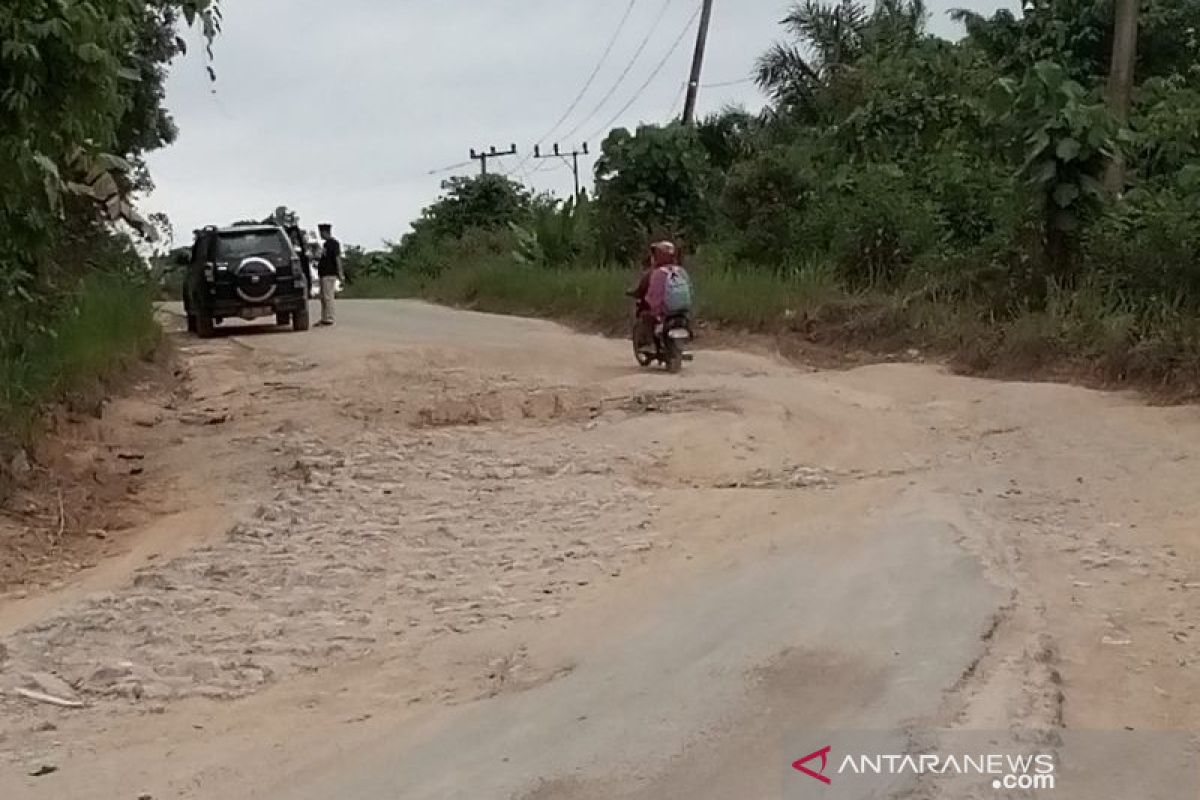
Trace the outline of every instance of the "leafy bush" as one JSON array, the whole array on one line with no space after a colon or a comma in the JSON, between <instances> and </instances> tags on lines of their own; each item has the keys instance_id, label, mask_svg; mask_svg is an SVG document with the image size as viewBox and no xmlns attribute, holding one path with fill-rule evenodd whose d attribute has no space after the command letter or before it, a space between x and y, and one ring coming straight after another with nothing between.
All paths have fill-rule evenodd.
<instances>
[{"instance_id":1,"label":"leafy bush","mask_svg":"<svg viewBox=\"0 0 1200 800\"><path fill-rule=\"evenodd\" d=\"M740 258L778 268L788 259L790 253L800 247L805 215L809 213L820 179L810 157L811 150L800 146L780 147L771 148L735 166L728 179L722 198L722 207L729 224L727 235L732 241Z\"/></svg>"},{"instance_id":2,"label":"leafy bush","mask_svg":"<svg viewBox=\"0 0 1200 800\"><path fill-rule=\"evenodd\" d=\"M821 187L805 220L802 239L817 253L828 253L843 280L852 288L895 286L906 277L909 269L919 258L936 250L944 238L944 224L935 203L914 191L907 175L897 166L885 164L869 164L842 170L836 180Z\"/></svg>"},{"instance_id":3,"label":"leafy bush","mask_svg":"<svg viewBox=\"0 0 1200 800\"><path fill-rule=\"evenodd\" d=\"M364 280L372 277L393 278L398 276L424 278L436 277L445 269L476 259L501 255L508 256L519 250L520 240L512 228L491 228L487 229L469 229L457 238L437 238L426 235L409 235L399 244L382 253L372 254L367 263L368 269L363 276Z\"/></svg>"},{"instance_id":4,"label":"leafy bush","mask_svg":"<svg viewBox=\"0 0 1200 800\"><path fill-rule=\"evenodd\" d=\"M1085 244L1086 259L1094 266L1096 278L1106 290L1144 315L1167 309L1194 314L1200 310L1200 211L1195 198L1176 189L1146 189L1131 191L1124 203L1110 210L1088 234Z\"/></svg>"},{"instance_id":5,"label":"leafy bush","mask_svg":"<svg viewBox=\"0 0 1200 800\"><path fill-rule=\"evenodd\" d=\"M563 202L547 197L538 198L533 207L528 221L522 224L513 224L513 231L518 241L518 259L524 263L550 268L571 263L590 250L594 242L594 210L586 195Z\"/></svg>"},{"instance_id":6,"label":"leafy bush","mask_svg":"<svg viewBox=\"0 0 1200 800\"><path fill-rule=\"evenodd\" d=\"M126 271L105 270L89 274L76 289L30 328L14 336L10 328L0 339L0 440L26 438L33 432L38 412L43 405L78 390L86 390L120 368L152 351L159 339L160 329L153 317L153 287L150 281ZM0 314L11 310L11 299L0 305Z\"/></svg>"},{"instance_id":7,"label":"leafy bush","mask_svg":"<svg viewBox=\"0 0 1200 800\"><path fill-rule=\"evenodd\" d=\"M0 254L0 272L11 277L16 272L35 274L44 269L71 216L94 220L102 216L132 215L132 209L119 198L149 184L141 159L144 152L172 141L176 130L162 106L166 65L185 48L175 31L181 14L189 24L199 19L210 39L215 33L220 19L212 0L164 0L150 3L126 0L96 0L88 3L6 3L0 6L0 183L6 188L0 200L0 239L7 244Z\"/></svg>"},{"instance_id":8,"label":"leafy bush","mask_svg":"<svg viewBox=\"0 0 1200 800\"><path fill-rule=\"evenodd\" d=\"M1194 72L1189 78L1181 75L1149 80L1140 90L1131 123L1132 133L1131 151L1140 177L1145 180L1174 179L1187 167L1200 165L1200 77ZM1200 189L1200 184L1190 187L1192 193Z\"/></svg>"},{"instance_id":9,"label":"leafy bush","mask_svg":"<svg viewBox=\"0 0 1200 800\"><path fill-rule=\"evenodd\" d=\"M606 257L621 262L634 260L651 238L682 238L693 243L701 241L707 231L712 212L709 191L715 177L706 152L695 129L678 124L663 127L643 126L633 135L624 129L614 130L603 143L603 152L596 165L597 234Z\"/></svg>"},{"instance_id":10,"label":"leafy bush","mask_svg":"<svg viewBox=\"0 0 1200 800\"><path fill-rule=\"evenodd\" d=\"M1011 170L991 159L985 158L962 145L932 151L914 159L906 169L912 180L914 191L930 199L943 222L947 246L959 252L967 251L978 246L998 233L1008 234L1022 216L1024 199L1020 194Z\"/></svg>"},{"instance_id":11,"label":"leafy bush","mask_svg":"<svg viewBox=\"0 0 1200 800\"><path fill-rule=\"evenodd\" d=\"M413 223L414 237L437 241L456 239L474 230L494 230L505 229L526 219L530 212L533 200L531 193L521 185L501 175L488 174L474 177L454 177L442 183L443 195L423 211L420 219Z\"/></svg>"},{"instance_id":12,"label":"leafy bush","mask_svg":"<svg viewBox=\"0 0 1200 800\"><path fill-rule=\"evenodd\" d=\"M998 127L1008 133L1012 151L1023 146L1021 173L1029 187L1030 206L1044 215L1047 262L1054 280L1074 280L1078 269L1078 231L1096 216L1107 197L1100 178L1115 151L1116 123L1096 92L1071 79L1063 65L1050 61L1039 61L1018 81L1003 79L997 82L991 101L999 116Z\"/></svg>"},{"instance_id":13,"label":"leafy bush","mask_svg":"<svg viewBox=\"0 0 1200 800\"><path fill-rule=\"evenodd\" d=\"M109 223L121 219L146 232L154 225L137 214L128 198L153 186L145 167L145 154L174 140L176 129L164 106L166 66L186 48L177 28L198 23L209 43L218 31L220 16L215 0L93 0L89 2L11 2L0 5L0 211L0 393L0 456L5 443L30 435L42 405L105 377L110 371L153 346L159 332L152 315L155 285L126 237L112 233Z\"/></svg>"}]
</instances>

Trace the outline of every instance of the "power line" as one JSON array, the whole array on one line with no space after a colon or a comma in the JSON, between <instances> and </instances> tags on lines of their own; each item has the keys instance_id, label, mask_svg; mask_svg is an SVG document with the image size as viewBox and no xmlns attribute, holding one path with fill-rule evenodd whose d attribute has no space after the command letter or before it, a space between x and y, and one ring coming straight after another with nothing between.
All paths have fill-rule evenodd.
<instances>
[{"instance_id":1,"label":"power line","mask_svg":"<svg viewBox=\"0 0 1200 800\"><path fill-rule=\"evenodd\" d=\"M676 109L682 110L682 105L685 99L688 85L687 80L681 83L679 91L671 105L670 119L674 119L677 115Z\"/></svg>"},{"instance_id":2,"label":"power line","mask_svg":"<svg viewBox=\"0 0 1200 800\"><path fill-rule=\"evenodd\" d=\"M718 88L723 88L754 83L756 79L750 78L742 78L744 79L712 83L707 83L701 84L701 88L711 89Z\"/></svg>"},{"instance_id":3,"label":"power line","mask_svg":"<svg viewBox=\"0 0 1200 800\"><path fill-rule=\"evenodd\" d=\"M472 162L468 160L454 164L441 168L428 171L426 174L430 176L441 174L457 170L470 165Z\"/></svg>"},{"instance_id":4,"label":"power line","mask_svg":"<svg viewBox=\"0 0 1200 800\"><path fill-rule=\"evenodd\" d=\"M565 164L546 162L544 162L528 171L526 178L531 177L536 174L543 172L554 172L565 168Z\"/></svg>"},{"instance_id":5,"label":"power line","mask_svg":"<svg viewBox=\"0 0 1200 800\"><path fill-rule=\"evenodd\" d=\"M663 58L654 69L647 79L625 105L598 131L587 138L594 139L600 136L610 129L621 117L637 101L663 70L668 62L678 49L701 13L702 8L697 8L690 17L687 23Z\"/></svg>"},{"instance_id":6,"label":"power line","mask_svg":"<svg viewBox=\"0 0 1200 800\"><path fill-rule=\"evenodd\" d=\"M658 14L634 55L617 80L594 109L569 132L559 138L566 140L573 139L584 126L598 115L611 98L615 95L641 57L666 14L673 0L665 0Z\"/></svg>"},{"instance_id":7,"label":"power line","mask_svg":"<svg viewBox=\"0 0 1200 800\"><path fill-rule=\"evenodd\" d=\"M628 5L616 29L612 35L598 61L585 82L582 88L563 114L537 142L539 146L547 141L570 116L576 110L591 87L613 50L633 11L637 4L638 0L630 0ZM516 167L518 171L530 160L531 156L527 155Z\"/></svg>"}]
</instances>

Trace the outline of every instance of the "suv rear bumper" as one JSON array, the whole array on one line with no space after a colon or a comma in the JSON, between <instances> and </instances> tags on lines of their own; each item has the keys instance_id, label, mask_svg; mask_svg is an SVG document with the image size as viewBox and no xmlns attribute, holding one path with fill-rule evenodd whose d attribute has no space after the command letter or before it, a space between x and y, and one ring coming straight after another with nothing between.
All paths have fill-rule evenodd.
<instances>
[{"instance_id":1,"label":"suv rear bumper","mask_svg":"<svg viewBox=\"0 0 1200 800\"><path fill-rule=\"evenodd\" d=\"M284 313L293 313L307 308L308 300L304 295L297 294L273 297L260 303L248 303L240 299L209 298L208 310L212 317L250 319Z\"/></svg>"}]
</instances>

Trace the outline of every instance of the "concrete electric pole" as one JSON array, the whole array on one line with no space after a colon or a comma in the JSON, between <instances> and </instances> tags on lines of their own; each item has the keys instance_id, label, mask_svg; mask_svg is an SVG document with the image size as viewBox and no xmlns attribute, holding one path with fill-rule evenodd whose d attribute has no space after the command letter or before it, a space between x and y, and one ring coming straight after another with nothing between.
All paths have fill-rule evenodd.
<instances>
[{"instance_id":1,"label":"concrete electric pole","mask_svg":"<svg viewBox=\"0 0 1200 800\"><path fill-rule=\"evenodd\" d=\"M1113 55L1108 87L1108 98L1110 111L1121 126L1127 125L1131 107L1134 86L1137 51L1139 0L1116 0ZM1106 175L1106 188L1115 195L1123 191L1125 183L1125 165L1123 156L1118 151L1110 163Z\"/></svg>"},{"instance_id":2,"label":"concrete electric pole","mask_svg":"<svg viewBox=\"0 0 1200 800\"><path fill-rule=\"evenodd\" d=\"M703 0L703 4L697 41L692 64L683 116L684 125L692 125L694 122L704 58L710 26L713 7L713 0Z\"/></svg>"},{"instance_id":3,"label":"concrete electric pole","mask_svg":"<svg viewBox=\"0 0 1200 800\"><path fill-rule=\"evenodd\" d=\"M541 154L540 146L534 145L534 158L541 159L561 158L565 161L569 156L574 178L574 195L577 201L581 191L579 167L579 156L584 155L589 155L588 143L584 143L581 150L575 150L569 153L562 153L558 144L554 145L551 153Z\"/></svg>"},{"instance_id":4,"label":"concrete electric pole","mask_svg":"<svg viewBox=\"0 0 1200 800\"><path fill-rule=\"evenodd\" d=\"M508 151L498 151L495 146L492 146L489 151L482 151L478 152L474 149L470 149L470 159L479 161L481 166L481 175L488 175L488 161L491 159L513 155L517 155L517 148L514 143Z\"/></svg>"}]
</instances>

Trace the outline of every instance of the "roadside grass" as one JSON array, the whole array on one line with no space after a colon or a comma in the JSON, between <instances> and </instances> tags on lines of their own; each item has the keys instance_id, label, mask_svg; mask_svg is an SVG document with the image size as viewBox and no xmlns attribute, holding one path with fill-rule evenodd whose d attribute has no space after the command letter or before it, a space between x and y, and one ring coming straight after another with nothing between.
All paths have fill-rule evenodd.
<instances>
[{"instance_id":1,"label":"roadside grass","mask_svg":"<svg viewBox=\"0 0 1200 800\"><path fill-rule=\"evenodd\" d=\"M405 274L390 276L363 276L347 288L347 297L369 299L404 297L425 299L433 302L488 312L559 319L611 332L626 328L629 312L629 301L622 293L632 285L634 278L628 271L584 266L560 269L548 269L522 264L503 258L484 259L446 270L433 277Z\"/></svg>"},{"instance_id":2,"label":"roadside grass","mask_svg":"<svg viewBox=\"0 0 1200 800\"><path fill-rule=\"evenodd\" d=\"M416 276L408 274L394 276L388 275L371 275L357 276L346 288L342 296L348 299L376 299L419 298L424 296L425 282Z\"/></svg>"},{"instance_id":3,"label":"roadside grass","mask_svg":"<svg viewBox=\"0 0 1200 800\"><path fill-rule=\"evenodd\" d=\"M553 269L523 264L503 258L481 259L445 270L432 277L402 273L394 276L363 276L348 288L346 297L368 299L407 297L497 313L555 318L609 331L625 331L630 313L630 301L624 294L639 278L632 270L580 265ZM696 313L711 323L759 333L798 313L810 312L845 295L833 285L831 276L816 268L806 268L783 275L723 266L696 270L698 302Z\"/></svg>"},{"instance_id":4,"label":"roadside grass","mask_svg":"<svg viewBox=\"0 0 1200 800\"><path fill-rule=\"evenodd\" d=\"M104 380L154 351L161 339L161 330L153 315L153 287L122 275L99 273L84 278L68 305L45 320L28 320L23 328L6 327L0 346L0 443L27 443L35 433L40 412L47 405L75 394L93 392Z\"/></svg>"}]
</instances>

